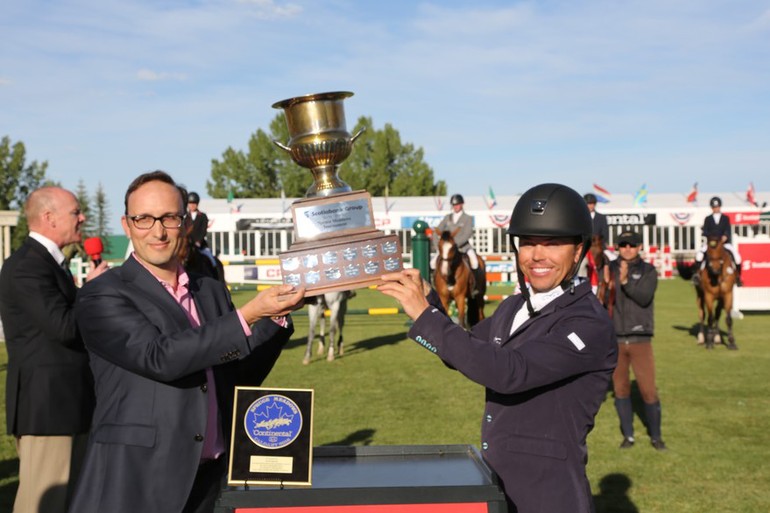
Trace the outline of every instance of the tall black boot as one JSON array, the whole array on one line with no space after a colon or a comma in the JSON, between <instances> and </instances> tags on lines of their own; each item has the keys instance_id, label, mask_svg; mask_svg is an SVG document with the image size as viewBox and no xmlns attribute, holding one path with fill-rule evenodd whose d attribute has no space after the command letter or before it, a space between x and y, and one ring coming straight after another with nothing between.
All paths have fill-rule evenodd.
<instances>
[{"instance_id":1,"label":"tall black boot","mask_svg":"<svg viewBox=\"0 0 770 513\"><path fill-rule=\"evenodd\" d=\"M474 268L476 269L471 268L474 278L474 285L472 293L473 297L477 296L482 288L481 284L484 280L482 269L480 267Z\"/></svg>"},{"instance_id":2,"label":"tall black boot","mask_svg":"<svg viewBox=\"0 0 770 513\"><path fill-rule=\"evenodd\" d=\"M634 442L633 411L632 402L630 397L626 398L615 398L615 406L620 422L620 426L621 432L624 438L621 448L631 447Z\"/></svg>"},{"instance_id":3,"label":"tall black boot","mask_svg":"<svg viewBox=\"0 0 770 513\"><path fill-rule=\"evenodd\" d=\"M660 401L651 404L645 403L645 414L647 425L647 430L654 448L658 450L665 450L665 445L662 440L661 435L661 406Z\"/></svg>"},{"instance_id":4,"label":"tall black boot","mask_svg":"<svg viewBox=\"0 0 770 513\"><path fill-rule=\"evenodd\" d=\"M741 287L743 286L742 278L741 277L742 266L736 264L735 267L736 286Z\"/></svg>"}]
</instances>

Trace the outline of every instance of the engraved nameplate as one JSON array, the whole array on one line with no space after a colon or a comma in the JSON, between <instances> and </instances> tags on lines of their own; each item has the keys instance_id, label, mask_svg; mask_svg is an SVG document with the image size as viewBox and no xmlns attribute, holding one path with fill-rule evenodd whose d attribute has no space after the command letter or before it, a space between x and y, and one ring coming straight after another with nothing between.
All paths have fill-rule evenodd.
<instances>
[{"instance_id":1,"label":"engraved nameplate","mask_svg":"<svg viewBox=\"0 0 770 513\"><path fill-rule=\"evenodd\" d=\"M297 206L294 211L296 232L298 237L302 239L311 239L320 235L350 229L367 228L373 226L368 199L356 199L354 200L340 201L308 206Z\"/></svg>"}]
</instances>

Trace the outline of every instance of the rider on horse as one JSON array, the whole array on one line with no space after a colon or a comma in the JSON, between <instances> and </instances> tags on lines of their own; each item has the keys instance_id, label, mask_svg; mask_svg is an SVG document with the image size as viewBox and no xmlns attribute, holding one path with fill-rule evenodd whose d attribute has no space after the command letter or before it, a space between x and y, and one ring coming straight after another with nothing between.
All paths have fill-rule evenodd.
<instances>
[{"instance_id":1,"label":"rider on horse","mask_svg":"<svg viewBox=\"0 0 770 513\"><path fill-rule=\"evenodd\" d=\"M473 272L475 285L472 295L476 295L478 291L478 284L485 280L482 270L480 269L478 256L470 243L470 239L473 234L473 218L464 212L463 208L464 204L464 197L459 194L455 194L450 197L450 202L452 206L453 212L445 216L434 231L434 244L442 232L447 231L453 233L453 237L460 252L467 256L468 262ZM431 261L431 268L435 268L436 260L439 255L435 254Z\"/></svg>"},{"instance_id":2,"label":"rider on horse","mask_svg":"<svg viewBox=\"0 0 770 513\"><path fill-rule=\"evenodd\" d=\"M716 237L722 240L724 249L731 255L734 265L736 281L736 285L740 287L743 285L741 277L741 256L731 243L732 232L729 218L721 213L722 199L716 196L710 199L710 205L713 213L705 218L702 230L703 238ZM707 248L705 242L696 254L696 260L702 269L704 263L704 258Z\"/></svg>"},{"instance_id":3,"label":"rider on horse","mask_svg":"<svg viewBox=\"0 0 770 513\"><path fill-rule=\"evenodd\" d=\"M594 256L593 248L581 264L578 275L587 278L591 281L594 292L596 292L598 283L597 278L602 271L602 262L615 260L617 256L607 245L609 238L609 229L606 217L605 215L596 211L597 197L592 193L586 193L583 198L588 208L592 221L592 239L597 241L601 244L600 252L604 254L606 258L599 259Z\"/></svg>"}]
</instances>

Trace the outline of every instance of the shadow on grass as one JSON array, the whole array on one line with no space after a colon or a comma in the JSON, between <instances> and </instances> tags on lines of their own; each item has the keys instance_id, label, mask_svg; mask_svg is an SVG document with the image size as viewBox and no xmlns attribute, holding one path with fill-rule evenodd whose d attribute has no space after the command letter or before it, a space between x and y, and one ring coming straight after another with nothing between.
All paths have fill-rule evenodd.
<instances>
[{"instance_id":1,"label":"shadow on grass","mask_svg":"<svg viewBox=\"0 0 770 513\"><path fill-rule=\"evenodd\" d=\"M628 496L628 491L632 485L630 478L624 474L616 473L612 473L603 477L599 483L600 493L593 497L596 510L596 513L639 513L639 509L635 505Z\"/></svg>"},{"instance_id":2,"label":"shadow on grass","mask_svg":"<svg viewBox=\"0 0 770 513\"><path fill-rule=\"evenodd\" d=\"M397 333L394 334L376 337L359 341L353 345L349 351L349 354L376 349L380 347L396 344L406 339L405 333Z\"/></svg>"},{"instance_id":3,"label":"shadow on grass","mask_svg":"<svg viewBox=\"0 0 770 513\"><path fill-rule=\"evenodd\" d=\"M700 329L700 322L696 322L691 326L689 327L681 325L676 325L672 326L673 329L679 331L686 331L690 335L695 338L696 338Z\"/></svg>"},{"instance_id":4,"label":"shadow on grass","mask_svg":"<svg viewBox=\"0 0 770 513\"><path fill-rule=\"evenodd\" d=\"M14 480L1 485L0 486L0 511L11 511L17 490L18 486L18 480ZM12 459L0 461L0 481L8 480L14 477L18 476L19 464L18 458L14 458Z\"/></svg>"},{"instance_id":5,"label":"shadow on grass","mask_svg":"<svg viewBox=\"0 0 770 513\"><path fill-rule=\"evenodd\" d=\"M323 446L339 446L362 445L367 446L371 444L376 430L369 428L356 431L348 435L343 439L323 444Z\"/></svg>"},{"instance_id":6,"label":"shadow on grass","mask_svg":"<svg viewBox=\"0 0 770 513\"><path fill-rule=\"evenodd\" d=\"M19 468L19 462L18 458L13 458L1 461L0 462L0 480L4 480L14 476L18 476Z\"/></svg>"}]
</instances>

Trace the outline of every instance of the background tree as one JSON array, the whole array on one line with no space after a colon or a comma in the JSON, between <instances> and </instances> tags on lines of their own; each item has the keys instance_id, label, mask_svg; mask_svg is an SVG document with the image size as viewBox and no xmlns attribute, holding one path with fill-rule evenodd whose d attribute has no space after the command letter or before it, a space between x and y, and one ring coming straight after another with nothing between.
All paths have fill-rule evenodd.
<instances>
[{"instance_id":1,"label":"background tree","mask_svg":"<svg viewBox=\"0 0 770 513\"><path fill-rule=\"evenodd\" d=\"M90 237L95 236L95 223L92 216L91 199L87 189L83 180L81 178L78 182L75 192L76 197L80 206L81 212L85 215L86 219L85 223L80 227L84 237Z\"/></svg>"},{"instance_id":2,"label":"background tree","mask_svg":"<svg viewBox=\"0 0 770 513\"><path fill-rule=\"evenodd\" d=\"M102 240L105 248L105 252L109 251L109 235L110 237L109 222L110 212L107 197L102 183L99 181L93 199L93 205L92 212L94 228L94 236L99 236Z\"/></svg>"},{"instance_id":3,"label":"background tree","mask_svg":"<svg viewBox=\"0 0 770 513\"><path fill-rule=\"evenodd\" d=\"M18 248L28 233L26 218L23 214L23 206L30 192L43 185L53 185L53 183L46 180L45 174L49 163L45 161L39 164L36 160L26 165L26 150L23 142L17 142L12 145L9 136L4 136L0 141L0 210L17 210L21 211L19 222L12 235L12 249Z\"/></svg>"},{"instance_id":4,"label":"background tree","mask_svg":"<svg viewBox=\"0 0 770 513\"><path fill-rule=\"evenodd\" d=\"M211 197L217 198L236 197L279 197L283 186L286 196L298 196L297 192L301 187L302 173L309 175L308 171L293 163L287 153L277 147L271 140L288 141L288 132L283 115L279 114L270 124L270 135L259 129L252 135L248 143L248 152L237 151L230 147L223 153L221 160L212 159L211 179L206 184L207 191ZM306 189L310 185L308 176Z\"/></svg>"},{"instance_id":5,"label":"background tree","mask_svg":"<svg viewBox=\"0 0 770 513\"><path fill-rule=\"evenodd\" d=\"M422 148L417 149L411 144L403 144L398 131L387 123L382 130L374 130L372 119L367 117L360 117L352 133L356 133L363 128L367 130L355 141L351 154L340 167L340 177L355 190L364 189L374 196L426 196L437 195L442 196L446 194L446 184L442 179L435 183L433 171L423 158L424 154Z\"/></svg>"},{"instance_id":6,"label":"background tree","mask_svg":"<svg viewBox=\"0 0 770 513\"><path fill-rule=\"evenodd\" d=\"M388 124L381 130L374 130L372 118L360 117L352 133L357 133L362 127L367 129L354 143L351 154L340 167L340 178L349 184L355 190L365 189L374 196L391 195L395 196L446 195L446 185L444 181L435 181L433 171L424 160L423 149L402 143L398 131ZM278 197L283 189L287 197L303 197L312 183L312 175L310 171L295 164L284 150L279 149L272 141L288 142L289 136L284 114L280 113L271 121L269 134L259 129L250 137L247 153L229 148L223 153L221 161L213 158L211 178L206 185L209 195L214 198L239 197Z\"/></svg>"}]
</instances>

